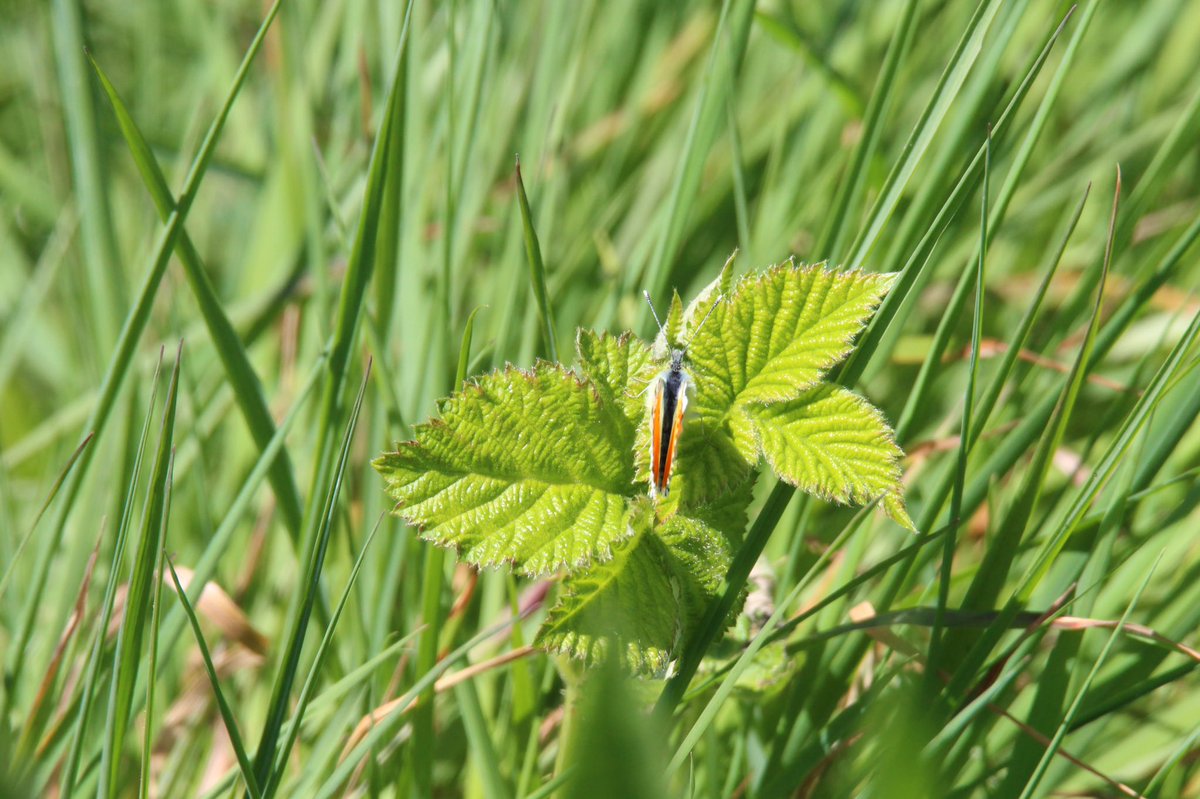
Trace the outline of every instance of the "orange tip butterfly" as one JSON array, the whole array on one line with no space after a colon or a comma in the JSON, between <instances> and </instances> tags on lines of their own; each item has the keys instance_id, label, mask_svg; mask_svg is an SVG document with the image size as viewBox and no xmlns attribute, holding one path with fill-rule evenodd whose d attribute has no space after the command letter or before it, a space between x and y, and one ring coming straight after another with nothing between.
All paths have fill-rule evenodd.
<instances>
[{"instance_id":1,"label":"orange tip butterfly","mask_svg":"<svg viewBox=\"0 0 1200 799\"><path fill-rule=\"evenodd\" d=\"M692 380L682 366L689 346L723 297L719 295L682 349L671 349L669 367L652 380L646 391L648 395L647 408L651 426L650 435L650 472L649 493L651 497L669 495L669 484L687 402L687 391L691 388ZM642 291L665 342L669 341L666 331L658 316L648 291Z\"/></svg>"}]
</instances>

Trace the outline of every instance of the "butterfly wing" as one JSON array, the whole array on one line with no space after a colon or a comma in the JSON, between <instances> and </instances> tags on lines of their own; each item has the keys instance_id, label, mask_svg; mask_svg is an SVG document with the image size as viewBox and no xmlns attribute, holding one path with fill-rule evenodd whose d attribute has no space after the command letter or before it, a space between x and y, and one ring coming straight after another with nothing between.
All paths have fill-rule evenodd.
<instances>
[{"instance_id":1,"label":"butterfly wing","mask_svg":"<svg viewBox=\"0 0 1200 799\"><path fill-rule=\"evenodd\" d=\"M649 491L651 498L658 494L661 484L659 480L659 467L662 442L662 432L663 402L666 384L665 377L661 375L654 379L649 387L648 398L648 414L650 421L650 478Z\"/></svg>"}]
</instances>

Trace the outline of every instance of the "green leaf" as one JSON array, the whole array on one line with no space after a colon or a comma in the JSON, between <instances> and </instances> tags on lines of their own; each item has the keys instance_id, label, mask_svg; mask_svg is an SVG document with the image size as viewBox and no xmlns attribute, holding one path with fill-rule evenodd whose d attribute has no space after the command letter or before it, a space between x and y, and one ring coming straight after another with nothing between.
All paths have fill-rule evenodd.
<instances>
[{"instance_id":1,"label":"green leaf","mask_svg":"<svg viewBox=\"0 0 1200 799\"><path fill-rule=\"evenodd\" d=\"M895 275L832 271L821 266L797 266L789 262L735 283L727 300L716 307L707 323L698 331L688 353L697 381L697 403L703 415L724 418L734 406L790 400L817 383L827 370L846 356L856 335L893 282Z\"/></svg>"},{"instance_id":2,"label":"green leaf","mask_svg":"<svg viewBox=\"0 0 1200 799\"><path fill-rule=\"evenodd\" d=\"M613 544L630 536L626 498L634 493L629 421L621 408L603 400L599 389L557 365L542 362L531 372L510 368L484 377L444 402L442 418L416 427L416 439L374 461L399 505L396 512L435 544L455 547L463 559L480 567L510 564L527 575L541 575L563 568L579 568L594 560L609 558Z\"/></svg>"},{"instance_id":3,"label":"green leaf","mask_svg":"<svg viewBox=\"0 0 1200 799\"><path fill-rule=\"evenodd\" d=\"M628 333L617 336L580 329L577 336L577 349L581 372L598 391L603 402L621 407L632 429L642 423L645 406L644 393L651 375L658 367L654 364L649 347L641 340Z\"/></svg>"},{"instance_id":4,"label":"green leaf","mask_svg":"<svg viewBox=\"0 0 1200 799\"><path fill-rule=\"evenodd\" d=\"M891 517L907 528L915 529L905 509L900 489L899 449L891 431L879 411L857 395L840 387L821 384L790 401L766 406L752 405L747 408L766 459L782 479L807 492L829 500L845 503L866 504L877 498Z\"/></svg>"},{"instance_id":5,"label":"green leaf","mask_svg":"<svg viewBox=\"0 0 1200 799\"><path fill-rule=\"evenodd\" d=\"M538 646L596 663L614 652L626 669L645 674L661 675L693 633L709 603L716 597L731 559L731 547L722 532L698 520L675 515L662 525L651 526L647 517L636 520L637 534L617 547L612 559L571 577L558 604L550 612L535 641ZM649 503L643 503L641 517L648 516Z\"/></svg>"}]
</instances>

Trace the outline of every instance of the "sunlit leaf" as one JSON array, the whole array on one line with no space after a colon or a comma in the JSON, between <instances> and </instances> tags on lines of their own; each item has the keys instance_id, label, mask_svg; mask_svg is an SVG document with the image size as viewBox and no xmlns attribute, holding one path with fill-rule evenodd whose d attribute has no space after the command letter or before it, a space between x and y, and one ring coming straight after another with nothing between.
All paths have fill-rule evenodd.
<instances>
[{"instance_id":1,"label":"sunlit leaf","mask_svg":"<svg viewBox=\"0 0 1200 799\"><path fill-rule=\"evenodd\" d=\"M859 396L840 387L821 385L790 401L764 406L749 406L748 410L756 428L763 452L768 462L781 478L807 492L836 502L862 504L881 498L883 507L898 522L911 529L913 525L907 514L899 489L900 471L898 462L901 454L891 431L880 413Z\"/></svg>"},{"instance_id":2,"label":"sunlit leaf","mask_svg":"<svg viewBox=\"0 0 1200 799\"><path fill-rule=\"evenodd\" d=\"M398 503L397 513L421 530L422 537L441 545L455 547L465 561L480 566L510 564L525 574L538 575L608 557L613 544L629 535L626 496L633 493L628 421L620 409L604 403L595 387L557 366L543 363L530 372L510 368L484 377L444 402L442 418L417 427L415 439L374 461Z\"/></svg>"},{"instance_id":3,"label":"sunlit leaf","mask_svg":"<svg viewBox=\"0 0 1200 799\"><path fill-rule=\"evenodd\" d=\"M788 263L738 281L696 335L688 354L694 371L705 379L697 381L697 405L705 415L723 416L736 406L783 401L797 396L804 390L816 384L825 372L849 353L854 335L861 329L894 280L894 276L861 272L836 272L820 266L798 266Z\"/></svg>"},{"instance_id":4,"label":"sunlit leaf","mask_svg":"<svg viewBox=\"0 0 1200 799\"><path fill-rule=\"evenodd\" d=\"M614 653L632 672L662 674L719 590L731 556L727 540L719 531L697 520L674 515L667 523L652 527L647 513L639 518L637 535L619 545L613 559L573 576L557 606L552 609L538 636L537 645L595 663Z\"/></svg>"}]
</instances>

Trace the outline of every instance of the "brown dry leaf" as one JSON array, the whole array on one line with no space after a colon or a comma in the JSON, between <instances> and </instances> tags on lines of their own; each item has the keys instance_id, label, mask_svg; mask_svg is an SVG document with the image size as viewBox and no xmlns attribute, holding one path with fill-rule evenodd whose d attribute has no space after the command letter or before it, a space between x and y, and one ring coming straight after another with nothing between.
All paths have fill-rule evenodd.
<instances>
[{"instance_id":1,"label":"brown dry leaf","mask_svg":"<svg viewBox=\"0 0 1200 799\"><path fill-rule=\"evenodd\" d=\"M268 639L252 625L246 615L224 589L212 581L206 584L195 606L197 613L215 626L222 634L261 655L267 653ZM110 639L115 636L123 620L128 588L127 584L123 584L116 589L112 615L107 632ZM188 588L194 573L190 568L176 565L176 571L184 588Z\"/></svg>"},{"instance_id":2,"label":"brown dry leaf","mask_svg":"<svg viewBox=\"0 0 1200 799\"><path fill-rule=\"evenodd\" d=\"M246 615L232 598L218 585L212 581L207 581L196 604L196 610L219 630L225 637L242 645L256 654L265 655L268 647L268 639L252 625ZM176 565L175 569L184 588L188 589L193 576L192 569Z\"/></svg>"}]
</instances>

